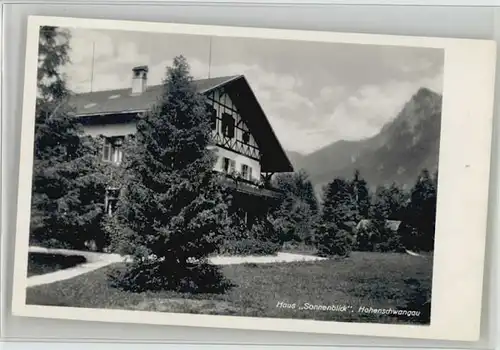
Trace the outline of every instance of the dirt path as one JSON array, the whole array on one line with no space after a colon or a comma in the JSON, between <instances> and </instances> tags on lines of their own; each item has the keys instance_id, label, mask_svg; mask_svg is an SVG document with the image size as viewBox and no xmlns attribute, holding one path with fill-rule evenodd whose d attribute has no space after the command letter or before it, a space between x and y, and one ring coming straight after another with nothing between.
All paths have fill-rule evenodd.
<instances>
[{"instance_id":1,"label":"dirt path","mask_svg":"<svg viewBox=\"0 0 500 350\"><path fill-rule=\"evenodd\" d=\"M57 282L68 279L93 271L111 264L123 261L123 257L116 254L106 254L82 251L62 249L50 249L39 247L30 247L28 252L39 253L57 254L68 255L78 255L86 257L87 262L83 264L70 268L49 273L41 275L30 276L27 280L27 286L30 287Z\"/></svg>"},{"instance_id":2,"label":"dirt path","mask_svg":"<svg viewBox=\"0 0 500 350\"><path fill-rule=\"evenodd\" d=\"M249 263L263 264L266 263L292 262L305 261L315 261L327 259L325 258L309 255L296 254L288 253L278 253L277 255L263 256L219 256L211 258L210 261L212 264L219 265L227 265Z\"/></svg>"},{"instance_id":3,"label":"dirt path","mask_svg":"<svg viewBox=\"0 0 500 350\"><path fill-rule=\"evenodd\" d=\"M27 286L30 287L52 283L72 278L98 269L109 265L115 263L126 261L127 257L121 256L117 254L112 254L91 252L62 249L50 249L38 247L30 247L28 252L47 253L69 255L78 255L83 256L87 259L86 263L70 268L41 275L32 276L27 279ZM217 256L209 259L210 263L217 265L228 265L250 263L262 264L269 263L279 263L305 261L311 261L324 260L325 258L315 256L289 253L278 253L277 255L261 256Z\"/></svg>"}]
</instances>

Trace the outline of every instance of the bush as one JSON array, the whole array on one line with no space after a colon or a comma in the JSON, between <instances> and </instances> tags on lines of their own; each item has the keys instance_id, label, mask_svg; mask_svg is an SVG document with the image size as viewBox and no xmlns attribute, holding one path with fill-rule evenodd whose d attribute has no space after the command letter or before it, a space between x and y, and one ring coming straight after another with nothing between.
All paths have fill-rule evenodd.
<instances>
[{"instance_id":1,"label":"bush","mask_svg":"<svg viewBox=\"0 0 500 350\"><path fill-rule=\"evenodd\" d=\"M412 250L419 250L419 242L420 234L418 230L407 222L403 221L398 229L398 233L401 238L402 245L407 249Z\"/></svg>"},{"instance_id":2,"label":"bush","mask_svg":"<svg viewBox=\"0 0 500 350\"><path fill-rule=\"evenodd\" d=\"M34 239L30 237L30 245L33 246L39 246L44 248L53 249L74 249L73 245L67 242L61 241L54 238L42 239Z\"/></svg>"},{"instance_id":3,"label":"bush","mask_svg":"<svg viewBox=\"0 0 500 350\"><path fill-rule=\"evenodd\" d=\"M233 219L234 224L232 230L226 238L220 249L220 253L224 254L239 255L269 255L277 253L281 247L276 236L276 233L271 224L264 220L257 220L249 230L242 222L237 219Z\"/></svg>"},{"instance_id":4,"label":"bush","mask_svg":"<svg viewBox=\"0 0 500 350\"><path fill-rule=\"evenodd\" d=\"M355 230L355 244L354 249L358 251L383 252L399 252L403 251L400 237L398 232L396 232L385 224L381 222L376 222L375 225L373 221L368 224L362 226Z\"/></svg>"},{"instance_id":5,"label":"bush","mask_svg":"<svg viewBox=\"0 0 500 350\"><path fill-rule=\"evenodd\" d=\"M374 251L379 252L400 252L405 251L401 243L400 237L398 233L393 231L389 229L386 229L382 238L379 242L374 245Z\"/></svg>"},{"instance_id":6,"label":"bush","mask_svg":"<svg viewBox=\"0 0 500 350\"><path fill-rule=\"evenodd\" d=\"M124 225L121 224L116 216L111 216L113 217L106 216L102 222L104 234L108 243L107 248L108 251L117 253L125 255L133 255L135 251L138 247L135 243L136 235L129 229Z\"/></svg>"},{"instance_id":7,"label":"bush","mask_svg":"<svg viewBox=\"0 0 500 350\"><path fill-rule=\"evenodd\" d=\"M176 268L180 265L174 262L170 265L167 261L161 260L149 260L138 263L137 262L131 263L125 271L117 270L113 270L108 276L113 287L129 291L136 292L168 290L185 293L222 293L232 287L231 283L224 277L217 267L204 262L194 263L187 263L180 268Z\"/></svg>"},{"instance_id":8,"label":"bush","mask_svg":"<svg viewBox=\"0 0 500 350\"><path fill-rule=\"evenodd\" d=\"M372 225L365 225L355 230L354 246L354 250L370 252L374 250L374 245L372 235L373 237L373 229Z\"/></svg>"},{"instance_id":9,"label":"bush","mask_svg":"<svg viewBox=\"0 0 500 350\"><path fill-rule=\"evenodd\" d=\"M318 255L324 257L336 256L343 257L348 257L352 249L353 243L353 239L351 235L347 230L338 228L333 224L323 224L318 226L317 230L318 234L321 238L317 243Z\"/></svg>"}]
</instances>

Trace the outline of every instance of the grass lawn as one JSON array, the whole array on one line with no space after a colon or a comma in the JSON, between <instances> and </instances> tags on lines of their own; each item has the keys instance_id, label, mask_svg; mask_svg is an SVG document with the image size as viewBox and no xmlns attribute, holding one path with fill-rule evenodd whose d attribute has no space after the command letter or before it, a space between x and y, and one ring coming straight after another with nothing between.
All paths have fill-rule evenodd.
<instances>
[{"instance_id":1,"label":"grass lawn","mask_svg":"<svg viewBox=\"0 0 500 350\"><path fill-rule=\"evenodd\" d=\"M86 262L85 257L77 255L47 254L49 253L37 253L31 252L28 256L28 277L49 273L64 269L70 268L75 266Z\"/></svg>"},{"instance_id":2,"label":"grass lawn","mask_svg":"<svg viewBox=\"0 0 500 350\"><path fill-rule=\"evenodd\" d=\"M413 299L425 300L430 295L432 267L432 259L411 256L407 254L385 253L368 253L354 252L349 259L290 263L229 265L222 268L224 273L236 286L224 295L191 295L171 292L149 293L129 293L110 287L105 275L112 268L120 268L120 265L113 265L72 279L31 288L27 292L27 304L33 304L95 308L113 308L150 311L194 313L291 318L365 322L406 323L416 321L409 318L398 318L382 315L358 313L359 307L386 308L405 308ZM348 311L333 311L299 310L306 303L320 305L341 305L352 306ZM296 305L295 309L277 307L279 302Z\"/></svg>"}]
</instances>

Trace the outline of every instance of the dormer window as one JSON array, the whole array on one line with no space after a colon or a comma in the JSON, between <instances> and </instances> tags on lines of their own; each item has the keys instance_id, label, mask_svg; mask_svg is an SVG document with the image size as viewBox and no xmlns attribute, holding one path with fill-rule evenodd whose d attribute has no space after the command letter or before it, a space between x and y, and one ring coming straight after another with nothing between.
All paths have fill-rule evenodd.
<instances>
[{"instance_id":1,"label":"dormer window","mask_svg":"<svg viewBox=\"0 0 500 350\"><path fill-rule=\"evenodd\" d=\"M123 142L123 137L106 137L104 143L103 148L102 159L107 162L111 162L118 165L122 162L123 156L123 152L122 148Z\"/></svg>"},{"instance_id":2,"label":"dormer window","mask_svg":"<svg viewBox=\"0 0 500 350\"><path fill-rule=\"evenodd\" d=\"M233 117L229 114L227 113L223 113L222 116L222 132L224 136L229 138L233 138L235 134L235 121Z\"/></svg>"}]
</instances>

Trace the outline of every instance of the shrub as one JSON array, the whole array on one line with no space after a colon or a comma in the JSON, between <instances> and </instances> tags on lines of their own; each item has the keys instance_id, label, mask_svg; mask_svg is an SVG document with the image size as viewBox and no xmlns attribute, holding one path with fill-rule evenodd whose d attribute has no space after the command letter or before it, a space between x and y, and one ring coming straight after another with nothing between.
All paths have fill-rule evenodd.
<instances>
[{"instance_id":1,"label":"shrub","mask_svg":"<svg viewBox=\"0 0 500 350\"><path fill-rule=\"evenodd\" d=\"M40 246L45 248L60 249L74 249L73 245L67 242L61 241L57 239L53 238L49 238L47 239L43 239L39 240L31 239L30 244L30 245L35 246Z\"/></svg>"},{"instance_id":2,"label":"shrub","mask_svg":"<svg viewBox=\"0 0 500 350\"><path fill-rule=\"evenodd\" d=\"M408 249L413 250L419 250L419 239L421 235L417 229L407 222L403 221L398 229L398 233L401 238L402 245Z\"/></svg>"},{"instance_id":3,"label":"shrub","mask_svg":"<svg viewBox=\"0 0 500 350\"><path fill-rule=\"evenodd\" d=\"M374 250L374 245L372 235L373 237L373 229L372 225L363 225L363 226L355 230L355 237L354 250L361 251L368 251L370 252Z\"/></svg>"},{"instance_id":4,"label":"shrub","mask_svg":"<svg viewBox=\"0 0 500 350\"><path fill-rule=\"evenodd\" d=\"M222 254L241 255L269 255L274 254L279 251L281 247L271 224L264 220L257 220L249 230L245 225L236 219L231 232L222 245L220 251Z\"/></svg>"},{"instance_id":5,"label":"shrub","mask_svg":"<svg viewBox=\"0 0 500 350\"><path fill-rule=\"evenodd\" d=\"M355 230L355 244L354 249L358 251L383 252L399 252L403 251L400 237L398 232L394 231L385 221L370 220L369 223L366 223Z\"/></svg>"},{"instance_id":6,"label":"shrub","mask_svg":"<svg viewBox=\"0 0 500 350\"><path fill-rule=\"evenodd\" d=\"M232 286L230 282L222 275L217 266L210 265L203 261L199 263L186 263L181 266L178 264L166 264L161 260L146 260L148 261L136 262L131 263L126 270L113 270L109 275L110 280L113 287L129 291L136 292L169 290L186 293L222 293Z\"/></svg>"},{"instance_id":7,"label":"shrub","mask_svg":"<svg viewBox=\"0 0 500 350\"><path fill-rule=\"evenodd\" d=\"M338 228L334 225L322 224L324 225L319 225L317 230L318 234L322 239L317 242L318 255L324 257L336 256L345 257L349 256L353 245L353 240L351 234L347 230Z\"/></svg>"}]
</instances>

